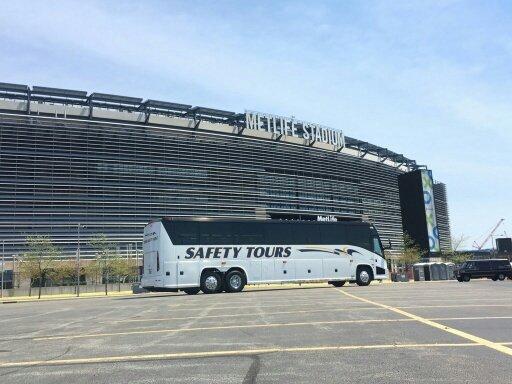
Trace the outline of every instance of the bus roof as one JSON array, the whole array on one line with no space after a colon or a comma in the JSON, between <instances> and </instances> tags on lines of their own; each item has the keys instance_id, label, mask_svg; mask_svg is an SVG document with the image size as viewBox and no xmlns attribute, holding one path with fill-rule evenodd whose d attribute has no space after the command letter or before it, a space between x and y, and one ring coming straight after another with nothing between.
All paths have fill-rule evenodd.
<instances>
[{"instance_id":1,"label":"bus roof","mask_svg":"<svg viewBox=\"0 0 512 384\"><path fill-rule=\"evenodd\" d=\"M201 222L238 222L242 223L251 222L282 223L306 223L310 224L313 223L325 225L340 224L347 225L351 225L358 226L356 225L369 226L374 226L370 223L365 221L359 220L351 220L329 221L301 220L268 219L248 218L231 218L225 217L221 218L201 217L163 217L160 219L152 220L151 222L165 221L182 222L194 221Z\"/></svg>"}]
</instances>

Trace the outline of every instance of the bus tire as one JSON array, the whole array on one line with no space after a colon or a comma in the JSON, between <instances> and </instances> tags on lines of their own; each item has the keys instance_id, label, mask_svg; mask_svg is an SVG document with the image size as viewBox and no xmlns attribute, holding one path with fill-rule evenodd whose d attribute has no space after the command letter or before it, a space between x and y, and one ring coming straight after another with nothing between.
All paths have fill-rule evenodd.
<instances>
[{"instance_id":1,"label":"bus tire","mask_svg":"<svg viewBox=\"0 0 512 384\"><path fill-rule=\"evenodd\" d=\"M204 271L201 277L201 281L200 288L203 293L208 294L217 293L222 291L222 281L221 277L219 273L215 271Z\"/></svg>"},{"instance_id":2,"label":"bus tire","mask_svg":"<svg viewBox=\"0 0 512 384\"><path fill-rule=\"evenodd\" d=\"M243 273L237 270L233 270L226 275L225 280L225 287L226 291L231 293L238 292L242 291L246 283L246 281L245 277Z\"/></svg>"},{"instance_id":3,"label":"bus tire","mask_svg":"<svg viewBox=\"0 0 512 384\"><path fill-rule=\"evenodd\" d=\"M345 285L346 281L330 281L329 284L333 285L335 287L341 287Z\"/></svg>"},{"instance_id":4,"label":"bus tire","mask_svg":"<svg viewBox=\"0 0 512 384\"><path fill-rule=\"evenodd\" d=\"M184 292L189 295L194 295L198 293L199 293L200 289L201 288L197 288L195 287L193 288L189 288L183 289L183 293Z\"/></svg>"},{"instance_id":5,"label":"bus tire","mask_svg":"<svg viewBox=\"0 0 512 384\"><path fill-rule=\"evenodd\" d=\"M373 279L373 274L371 268L370 268L366 266L360 266L362 267L358 267L356 274L356 281L357 285L362 286L368 286L371 282Z\"/></svg>"}]
</instances>

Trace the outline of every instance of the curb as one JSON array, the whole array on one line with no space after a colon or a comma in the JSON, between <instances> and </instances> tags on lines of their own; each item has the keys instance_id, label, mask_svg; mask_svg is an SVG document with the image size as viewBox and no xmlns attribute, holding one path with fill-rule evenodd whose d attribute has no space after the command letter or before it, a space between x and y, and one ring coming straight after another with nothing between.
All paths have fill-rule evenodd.
<instances>
[{"instance_id":1,"label":"curb","mask_svg":"<svg viewBox=\"0 0 512 384\"><path fill-rule=\"evenodd\" d=\"M42 297L41 299L25 297L13 297L0 299L0 304L30 303L33 302L56 301L67 300L81 300L88 299L107 298L118 297L137 296L140 294L135 294L130 291L123 291L119 292L113 292L106 295L102 293L77 297L73 295L60 296L60 295ZM310 282L312 283L304 282L306 283L270 284L249 285L245 287L244 291L256 291L293 289L314 288L324 288L331 287L331 285L327 283L318 283ZM391 280L385 280L381 282L375 281L370 284L372 285L387 284L391 284Z\"/></svg>"},{"instance_id":2,"label":"curb","mask_svg":"<svg viewBox=\"0 0 512 384\"><path fill-rule=\"evenodd\" d=\"M70 300L76 299L77 300L100 298L118 297L129 296L134 294L130 291L123 291L119 292L112 292L107 295L103 294L78 296L78 297L74 295L64 296L59 295L42 297L39 299L35 298L21 297L13 297L0 299L0 304L26 303L35 302L51 301Z\"/></svg>"}]
</instances>

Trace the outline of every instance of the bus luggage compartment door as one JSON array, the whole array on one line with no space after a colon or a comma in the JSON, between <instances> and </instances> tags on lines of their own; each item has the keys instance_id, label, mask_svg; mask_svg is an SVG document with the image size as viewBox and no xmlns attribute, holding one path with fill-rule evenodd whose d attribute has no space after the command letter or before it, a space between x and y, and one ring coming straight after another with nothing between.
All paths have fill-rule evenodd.
<instances>
[{"instance_id":1,"label":"bus luggage compartment door","mask_svg":"<svg viewBox=\"0 0 512 384\"><path fill-rule=\"evenodd\" d=\"M296 278L302 280L310 280L319 279L323 277L323 270L322 259L299 259L295 261L296 269Z\"/></svg>"},{"instance_id":2,"label":"bus luggage compartment door","mask_svg":"<svg viewBox=\"0 0 512 384\"><path fill-rule=\"evenodd\" d=\"M346 279L351 278L351 272L350 274L351 267L349 258L340 256L339 257L324 259L323 262L323 268L324 278L333 279L333 280L340 279Z\"/></svg>"},{"instance_id":3,"label":"bus luggage compartment door","mask_svg":"<svg viewBox=\"0 0 512 384\"><path fill-rule=\"evenodd\" d=\"M200 270L200 263L196 261L189 261L185 260L183 261L179 260L177 264L177 278L178 286L199 286Z\"/></svg>"},{"instance_id":4,"label":"bus luggage compartment door","mask_svg":"<svg viewBox=\"0 0 512 384\"><path fill-rule=\"evenodd\" d=\"M275 260L275 274L276 272L275 280L294 280L296 277L295 264L295 260Z\"/></svg>"}]
</instances>

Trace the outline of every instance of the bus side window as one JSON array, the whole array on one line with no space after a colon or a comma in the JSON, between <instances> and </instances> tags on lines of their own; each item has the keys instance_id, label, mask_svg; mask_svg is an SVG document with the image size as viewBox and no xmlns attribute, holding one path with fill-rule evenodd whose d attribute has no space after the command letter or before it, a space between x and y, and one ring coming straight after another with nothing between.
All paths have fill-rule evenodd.
<instances>
[{"instance_id":1,"label":"bus side window","mask_svg":"<svg viewBox=\"0 0 512 384\"><path fill-rule=\"evenodd\" d=\"M318 226L320 231L320 235L319 239L321 244L330 245L335 245L339 246L346 243L345 236L345 229L343 225L335 224L319 224Z\"/></svg>"},{"instance_id":2,"label":"bus side window","mask_svg":"<svg viewBox=\"0 0 512 384\"><path fill-rule=\"evenodd\" d=\"M203 222L200 226L200 237L199 244L204 245L225 245L232 244L233 240L232 223L228 222Z\"/></svg>"},{"instance_id":3,"label":"bus side window","mask_svg":"<svg viewBox=\"0 0 512 384\"><path fill-rule=\"evenodd\" d=\"M354 226L347 230L347 240L348 244L360 247L366 249L370 250L374 247L370 247L370 238L368 228L361 226Z\"/></svg>"},{"instance_id":4,"label":"bus side window","mask_svg":"<svg viewBox=\"0 0 512 384\"><path fill-rule=\"evenodd\" d=\"M199 243L199 227L198 223L192 221L188 222L175 222L173 226L173 239L174 245L193 245ZM174 238L176 241L174 242Z\"/></svg>"},{"instance_id":5,"label":"bus side window","mask_svg":"<svg viewBox=\"0 0 512 384\"><path fill-rule=\"evenodd\" d=\"M320 236L321 231L320 226L316 222L312 221L311 223L305 223L297 227L292 233L294 244L322 244Z\"/></svg>"},{"instance_id":6,"label":"bus side window","mask_svg":"<svg viewBox=\"0 0 512 384\"><path fill-rule=\"evenodd\" d=\"M237 222L232 229L233 236L233 240L234 244L246 245L257 244L264 244L264 227L262 223L254 222Z\"/></svg>"},{"instance_id":7,"label":"bus side window","mask_svg":"<svg viewBox=\"0 0 512 384\"><path fill-rule=\"evenodd\" d=\"M267 222L264 226L264 244L275 245L282 245L295 244L292 234L293 232L291 226L286 222Z\"/></svg>"}]
</instances>

